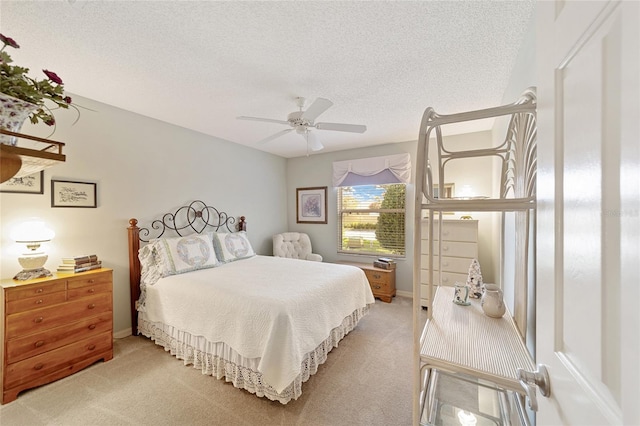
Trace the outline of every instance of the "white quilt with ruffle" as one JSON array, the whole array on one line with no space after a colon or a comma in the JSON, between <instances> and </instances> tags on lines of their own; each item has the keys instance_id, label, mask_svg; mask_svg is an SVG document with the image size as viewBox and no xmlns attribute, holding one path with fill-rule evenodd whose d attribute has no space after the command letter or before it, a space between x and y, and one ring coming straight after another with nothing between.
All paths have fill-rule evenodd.
<instances>
[{"instance_id":1,"label":"white quilt with ruffle","mask_svg":"<svg viewBox=\"0 0 640 426\"><path fill-rule=\"evenodd\" d=\"M257 369L277 392L284 390L301 372L301 363L305 355L314 350L328 337L331 330L341 325L344 319L355 311L375 302L367 279L362 270L352 266L265 256L256 256L215 267L162 278L152 285L146 285L145 319L149 321L166 324L195 336L202 336L210 342L223 342L243 357L258 359Z\"/></svg>"}]
</instances>

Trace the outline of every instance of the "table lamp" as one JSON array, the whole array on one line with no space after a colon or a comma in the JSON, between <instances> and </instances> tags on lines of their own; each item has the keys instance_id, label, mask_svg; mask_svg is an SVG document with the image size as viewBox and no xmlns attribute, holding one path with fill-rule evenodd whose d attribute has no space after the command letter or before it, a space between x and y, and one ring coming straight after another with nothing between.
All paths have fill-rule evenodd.
<instances>
[{"instance_id":1,"label":"table lamp","mask_svg":"<svg viewBox=\"0 0 640 426\"><path fill-rule=\"evenodd\" d=\"M28 251L17 258L23 269L13 278L16 280L24 280L43 277L52 276L51 272L43 267L49 256L41 251L37 251L40 247L41 243L50 241L55 235L54 231L46 227L42 220L35 218L22 223L11 232L11 238L18 243L26 244Z\"/></svg>"}]
</instances>

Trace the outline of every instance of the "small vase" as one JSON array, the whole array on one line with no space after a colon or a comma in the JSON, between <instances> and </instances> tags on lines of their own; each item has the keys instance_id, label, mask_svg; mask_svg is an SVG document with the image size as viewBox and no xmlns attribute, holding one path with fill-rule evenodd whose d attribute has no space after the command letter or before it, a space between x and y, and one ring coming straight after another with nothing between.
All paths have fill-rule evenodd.
<instances>
[{"instance_id":1,"label":"small vase","mask_svg":"<svg viewBox=\"0 0 640 426\"><path fill-rule=\"evenodd\" d=\"M503 299L503 292L496 284L485 284L481 300L481 305L484 312L487 316L498 318L502 317L506 310Z\"/></svg>"},{"instance_id":2,"label":"small vase","mask_svg":"<svg viewBox=\"0 0 640 426\"><path fill-rule=\"evenodd\" d=\"M38 108L38 105L1 93L0 94L0 128L15 132L19 132L24 122L29 116L34 111ZM3 134L0 134L0 143L14 146L18 143L16 137Z\"/></svg>"}]
</instances>

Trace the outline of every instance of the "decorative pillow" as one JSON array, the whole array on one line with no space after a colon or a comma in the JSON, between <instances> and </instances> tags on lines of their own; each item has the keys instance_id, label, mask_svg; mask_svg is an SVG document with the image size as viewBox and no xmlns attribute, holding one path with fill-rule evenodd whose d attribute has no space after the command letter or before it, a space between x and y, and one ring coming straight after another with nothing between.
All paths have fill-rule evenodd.
<instances>
[{"instance_id":1,"label":"decorative pillow","mask_svg":"<svg viewBox=\"0 0 640 426\"><path fill-rule=\"evenodd\" d=\"M157 261L163 277L169 275L179 274L196 270L214 267L219 264L214 251L211 239L206 235L200 235L194 234L185 237L165 238L154 240L153 243L157 251Z\"/></svg>"},{"instance_id":2,"label":"decorative pillow","mask_svg":"<svg viewBox=\"0 0 640 426\"><path fill-rule=\"evenodd\" d=\"M245 231L241 231L236 233L212 233L212 240L216 255L220 262L226 263L254 256L256 255L248 239Z\"/></svg>"}]
</instances>

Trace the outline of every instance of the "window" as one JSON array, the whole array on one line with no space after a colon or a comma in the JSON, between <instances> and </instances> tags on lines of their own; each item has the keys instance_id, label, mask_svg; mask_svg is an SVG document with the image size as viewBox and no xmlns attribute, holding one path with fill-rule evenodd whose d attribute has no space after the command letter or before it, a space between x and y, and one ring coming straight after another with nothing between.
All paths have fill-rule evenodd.
<instances>
[{"instance_id":1,"label":"window","mask_svg":"<svg viewBox=\"0 0 640 426\"><path fill-rule=\"evenodd\" d=\"M353 254L366 254L405 257L405 218L406 184L395 184L365 185L338 187L338 214L339 252Z\"/></svg>"}]
</instances>

